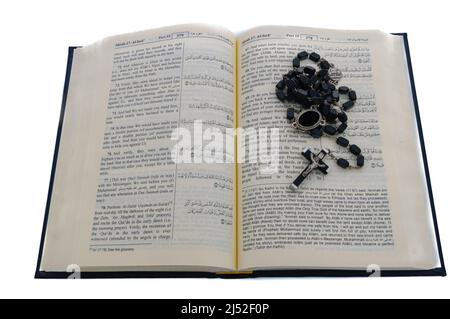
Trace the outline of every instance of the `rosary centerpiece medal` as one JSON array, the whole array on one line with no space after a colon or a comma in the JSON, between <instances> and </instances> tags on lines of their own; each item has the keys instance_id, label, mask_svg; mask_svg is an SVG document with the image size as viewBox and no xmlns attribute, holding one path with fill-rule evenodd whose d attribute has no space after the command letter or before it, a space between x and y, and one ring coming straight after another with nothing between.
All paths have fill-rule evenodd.
<instances>
[{"instance_id":1,"label":"rosary centerpiece medal","mask_svg":"<svg viewBox=\"0 0 450 319\"><path fill-rule=\"evenodd\" d=\"M307 132L317 128L320 125L324 125L325 123L320 112L314 108L310 108L310 109L303 110L298 116L296 120L293 123L294 128L296 128L305 132Z\"/></svg>"},{"instance_id":2,"label":"rosary centerpiece medal","mask_svg":"<svg viewBox=\"0 0 450 319\"><path fill-rule=\"evenodd\" d=\"M346 112L354 106L357 99L356 92L347 86L337 86L343 75L339 69L315 52L302 51L297 54L292 63L293 67L276 85L276 95L280 101L288 104L287 117L293 128L308 134L314 138L320 138L324 136L332 137L344 133L348 126L347 123L348 117ZM329 150L324 148L316 154L307 147L301 154L310 162L289 187L293 190L297 190L310 173L316 170L327 175L328 166L323 160L327 155L335 160L338 166L345 169L350 168L360 168L364 166L364 157L361 153L361 149L343 136L338 136L335 143L346 150L356 158L355 164L351 164L347 159L339 157ZM301 67L301 61L308 59L314 63L316 67L309 65Z\"/></svg>"}]
</instances>

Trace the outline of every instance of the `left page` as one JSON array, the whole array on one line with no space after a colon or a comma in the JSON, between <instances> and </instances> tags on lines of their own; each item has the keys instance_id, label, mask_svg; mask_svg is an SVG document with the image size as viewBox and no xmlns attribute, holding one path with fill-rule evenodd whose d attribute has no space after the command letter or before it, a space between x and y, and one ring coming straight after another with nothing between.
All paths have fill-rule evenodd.
<instances>
[{"instance_id":1,"label":"left page","mask_svg":"<svg viewBox=\"0 0 450 319\"><path fill-rule=\"evenodd\" d=\"M234 163L204 163L196 152L197 145L190 142L190 137L179 133L204 134L202 126L221 132L234 127L235 89L235 40L233 34L221 28L201 25L182 25L155 30L112 37L75 51L50 208L41 271L67 271L69 265L77 265L83 271L136 270L195 270L216 271L234 269L235 263Z\"/></svg>"}]
</instances>

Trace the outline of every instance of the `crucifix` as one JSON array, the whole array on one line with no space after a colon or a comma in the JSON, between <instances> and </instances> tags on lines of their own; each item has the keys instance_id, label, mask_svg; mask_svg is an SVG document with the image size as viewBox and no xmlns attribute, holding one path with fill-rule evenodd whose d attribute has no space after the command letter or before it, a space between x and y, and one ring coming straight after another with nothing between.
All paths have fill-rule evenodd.
<instances>
[{"instance_id":1,"label":"crucifix","mask_svg":"<svg viewBox=\"0 0 450 319\"><path fill-rule=\"evenodd\" d=\"M306 179L309 174L315 169L319 170L322 174L327 174L327 170L329 166L322 161L325 156L329 154L329 150L324 148L320 152L315 155L308 147L302 151L302 155L309 161L309 164L293 182L290 186L290 190L296 191L299 187L305 178Z\"/></svg>"}]
</instances>

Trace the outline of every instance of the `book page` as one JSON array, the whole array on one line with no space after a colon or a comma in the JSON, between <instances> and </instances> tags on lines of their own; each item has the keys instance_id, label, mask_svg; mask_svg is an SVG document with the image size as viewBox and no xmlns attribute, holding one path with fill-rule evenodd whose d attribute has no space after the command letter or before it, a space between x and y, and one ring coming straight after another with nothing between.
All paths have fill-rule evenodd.
<instances>
[{"instance_id":1,"label":"book page","mask_svg":"<svg viewBox=\"0 0 450 319\"><path fill-rule=\"evenodd\" d=\"M298 268L366 269L370 265L377 265L382 269L430 269L438 264L437 252L419 144L414 107L411 96L402 38L377 31L339 31L289 27L259 27L243 33L238 39L240 124L243 128L254 127L279 128L280 143L279 166L276 172L265 175L259 168L260 164L244 163L239 168L239 269ZM286 119L286 110L289 104L280 102L275 96L275 85L292 67L292 59L302 50L315 51L339 68L344 74L338 85L347 85L357 91L358 99L354 107L348 111L348 127L343 136L360 146L365 157L365 165L362 169L343 170L329 157L324 160L330 167L327 175L314 171L301 185L296 193L287 188L308 163L300 153L307 146L318 152L323 146L340 156L354 162L354 157L335 143L335 137L312 138L306 133L293 129Z\"/></svg>"},{"instance_id":2,"label":"book page","mask_svg":"<svg viewBox=\"0 0 450 319\"><path fill-rule=\"evenodd\" d=\"M194 144L194 133L206 138L206 130L223 132L227 128L234 128L235 90L235 40L233 34L221 28L199 25L181 25L161 29L117 36L75 50L74 60L59 152L43 258L41 269L47 271L65 271L69 264L79 265L82 270L144 270L151 266L153 270L219 270L235 268L234 164L230 163L205 163L202 145Z\"/></svg>"}]
</instances>

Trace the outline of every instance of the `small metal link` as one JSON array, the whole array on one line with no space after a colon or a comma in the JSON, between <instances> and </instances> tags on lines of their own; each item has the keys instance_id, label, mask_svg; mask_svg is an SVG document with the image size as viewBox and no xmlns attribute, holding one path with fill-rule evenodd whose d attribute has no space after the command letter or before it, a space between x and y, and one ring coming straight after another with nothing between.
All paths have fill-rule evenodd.
<instances>
[{"instance_id":1,"label":"small metal link","mask_svg":"<svg viewBox=\"0 0 450 319\"><path fill-rule=\"evenodd\" d=\"M338 159L330 149L328 154L332 159L337 160Z\"/></svg>"}]
</instances>

